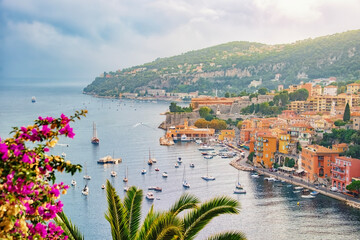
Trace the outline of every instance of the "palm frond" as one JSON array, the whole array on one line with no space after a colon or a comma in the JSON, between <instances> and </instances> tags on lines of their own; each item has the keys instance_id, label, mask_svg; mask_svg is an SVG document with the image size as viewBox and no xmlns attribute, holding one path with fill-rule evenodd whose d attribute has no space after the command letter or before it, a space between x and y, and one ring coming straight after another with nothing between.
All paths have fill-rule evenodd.
<instances>
[{"instance_id":1,"label":"palm frond","mask_svg":"<svg viewBox=\"0 0 360 240\"><path fill-rule=\"evenodd\" d=\"M141 206L143 197L143 193L142 190L137 188L133 186L128 191L124 199L124 200L123 204L125 208L127 213L126 215L126 219L128 224L130 236L130 239L134 239L138 230L140 224L141 214Z\"/></svg>"},{"instance_id":2,"label":"palm frond","mask_svg":"<svg viewBox=\"0 0 360 240\"><path fill-rule=\"evenodd\" d=\"M225 232L216 234L206 239L208 240L246 240L246 239L245 235L241 232L237 231L233 231L229 232Z\"/></svg>"},{"instance_id":3,"label":"palm frond","mask_svg":"<svg viewBox=\"0 0 360 240\"><path fill-rule=\"evenodd\" d=\"M176 238L182 239L183 235L183 226L182 221L171 213L169 212L165 212L163 213L162 213L155 219L146 233L144 240L166 240Z\"/></svg>"},{"instance_id":4,"label":"palm frond","mask_svg":"<svg viewBox=\"0 0 360 240\"><path fill-rule=\"evenodd\" d=\"M72 224L71 220L68 219L64 212L60 212L56 214L58 215L54 218L55 223L59 226L64 230L64 234L71 240L84 240L84 236L83 235L77 227L73 224Z\"/></svg>"},{"instance_id":5,"label":"palm frond","mask_svg":"<svg viewBox=\"0 0 360 240\"><path fill-rule=\"evenodd\" d=\"M160 213L154 211L153 205L152 205L149 211L144 220L142 225L139 230L136 236L136 238L137 240L141 240L145 239L145 237L147 233L150 228L150 227L154 222L156 219L160 214Z\"/></svg>"},{"instance_id":6,"label":"palm frond","mask_svg":"<svg viewBox=\"0 0 360 240\"><path fill-rule=\"evenodd\" d=\"M108 209L105 215L106 220L110 223L111 229L111 231L113 239L120 240L125 240L129 239L129 232L128 225L126 219L126 210L123 205L121 201L114 188L108 180L107 179L106 188L108 205Z\"/></svg>"},{"instance_id":7,"label":"palm frond","mask_svg":"<svg viewBox=\"0 0 360 240\"><path fill-rule=\"evenodd\" d=\"M216 197L202 204L196 209L193 210L186 214L183 220L184 224L185 231L184 235L184 239L193 239L198 233L200 231L215 217L222 214L235 214L239 213L240 206L239 202L229 197L224 196L220 197Z\"/></svg>"},{"instance_id":8,"label":"palm frond","mask_svg":"<svg viewBox=\"0 0 360 240\"><path fill-rule=\"evenodd\" d=\"M196 208L197 204L200 202L198 198L192 195L188 194L183 194L175 204L171 207L169 211L175 215L176 215L185 210L193 208Z\"/></svg>"}]
</instances>

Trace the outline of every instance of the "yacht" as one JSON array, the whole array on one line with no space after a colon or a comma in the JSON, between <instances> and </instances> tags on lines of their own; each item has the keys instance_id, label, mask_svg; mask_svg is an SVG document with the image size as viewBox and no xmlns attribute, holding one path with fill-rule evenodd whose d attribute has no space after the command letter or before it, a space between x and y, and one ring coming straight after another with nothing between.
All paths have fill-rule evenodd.
<instances>
[{"instance_id":1,"label":"yacht","mask_svg":"<svg viewBox=\"0 0 360 240\"><path fill-rule=\"evenodd\" d=\"M147 173L146 169L142 169L141 171L141 175L142 173L143 175Z\"/></svg>"},{"instance_id":2,"label":"yacht","mask_svg":"<svg viewBox=\"0 0 360 240\"><path fill-rule=\"evenodd\" d=\"M101 189L105 189L105 184L102 184Z\"/></svg>"},{"instance_id":3,"label":"yacht","mask_svg":"<svg viewBox=\"0 0 360 240\"><path fill-rule=\"evenodd\" d=\"M237 188L233 190L233 193L236 194L246 194L246 190L242 188L238 189L240 188Z\"/></svg>"},{"instance_id":4,"label":"yacht","mask_svg":"<svg viewBox=\"0 0 360 240\"><path fill-rule=\"evenodd\" d=\"M111 177L116 177L117 176L117 172L115 171L111 171Z\"/></svg>"},{"instance_id":5,"label":"yacht","mask_svg":"<svg viewBox=\"0 0 360 240\"><path fill-rule=\"evenodd\" d=\"M154 194L152 192L148 192L146 195L146 199L148 200L152 200L151 201L155 199Z\"/></svg>"},{"instance_id":6,"label":"yacht","mask_svg":"<svg viewBox=\"0 0 360 240\"><path fill-rule=\"evenodd\" d=\"M163 172L162 175L163 178L167 178L168 177L168 173L167 172Z\"/></svg>"},{"instance_id":7,"label":"yacht","mask_svg":"<svg viewBox=\"0 0 360 240\"><path fill-rule=\"evenodd\" d=\"M76 186L77 183L76 182L74 179L72 179L71 184L72 186Z\"/></svg>"},{"instance_id":8,"label":"yacht","mask_svg":"<svg viewBox=\"0 0 360 240\"><path fill-rule=\"evenodd\" d=\"M36 102L36 99L34 95L31 100L33 104L34 103Z\"/></svg>"},{"instance_id":9,"label":"yacht","mask_svg":"<svg viewBox=\"0 0 360 240\"><path fill-rule=\"evenodd\" d=\"M180 158L179 156L177 161L180 165L182 162L182 161L181 157Z\"/></svg>"},{"instance_id":10,"label":"yacht","mask_svg":"<svg viewBox=\"0 0 360 240\"><path fill-rule=\"evenodd\" d=\"M251 177L255 178L259 178L259 175L256 173L252 174L251 173Z\"/></svg>"},{"instance_id":11,"label":"yacht","mask_svg":"<svg viewBox=\"0 0 360 240\"><path fill-rule=\"evenodd\" d=\"M177 163L176 162L174 166L176 167L174 168L179 168L179 164Z\"/></svg>"},{"instance_id":12,"label":"yacht","mask_svg":"<svg viewBox=\"0 0 360 240\"><path fill-rule=\"evenodd\" d=\"M190 168L194 168L195 167L194 163L190 163Z\"/></svg>"},{"instance_id":13,"label":"yacht","mask_svg":"<svg viewBox=\"0 0 360 240\"><path fill-rule=\"evenodd\" d=\"M215 177L209 175L208 172L208 159L207 161L207 171L206 175L202 176L201 178L207 181L210 181L215 180Z\"/></svg>"},{"instance_id":14,"label":"yacht","mask_svg":"<svg viewBox=\"0 0 360 240\"><path fill-rule=\"evenodd\" d=\"M91 140L91 143L97 145L99 144L99 138L97 136L96 125L93 121L93 136Z\"/></svg>"},{"instance_id":15,"label":"yacht","mask_svg":"<svg viewBox=\"0 0 360 240\"><path fill-rule=\"evenodd\" d=\"M216 150L212 147L207 145L204 145L199 148L197 149L200 151L205 151Z\"/></svg>"},{"instance_id":16,"label":"yacht","mask_svg":"<svg viewBox=\"0 0 360 240\"><path fill-rule=\"evenodd\" d=\"M160 169L159 168L155 168L155 171L160 171Z\"/></svg>"},{"instance_id":17,"label":"yacht","mask_svg":"<svg viewBox=\"0 0 360 240\"><path fill-rule=\"evenodd\" d=\"M158 186L152 186L147 188L149 189L147 190L152 190L160 192L162 191L162 188Z\"/></svg>"},{"instance_id":18,"label":"yacht","mask_svg":"<svg viewBox=\"0 0 360 240\"><path fill-rule=\"evenodd\" d=\"M89 194L89 189L87 185L86 184L83 190L82 189L82 194L86 196Z\"/></svg>"},{"instance_id":19,"label":"yacht","mask_svg":"<svg viewBox=\"0 0 360 240\"><path fill-rule=\"evenodd\" d=\"M185 179L182 184L184 188L190 188L190 185Z\"/></svg>"}]
</instances>

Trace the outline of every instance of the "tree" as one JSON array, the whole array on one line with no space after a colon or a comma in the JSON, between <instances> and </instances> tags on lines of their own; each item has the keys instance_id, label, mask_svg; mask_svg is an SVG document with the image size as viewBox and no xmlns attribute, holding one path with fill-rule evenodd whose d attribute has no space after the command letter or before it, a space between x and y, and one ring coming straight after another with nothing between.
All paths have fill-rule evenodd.
<instances>
[{"instance_id":1,"label":"tree","mask_svg":"<svg viewBox=\"0 0 360 240\"><path fill-rule=\"evenodd\" d=\"M350 108L349 103L347 103L345 109L343 117L343 121L346 122L348 122L350 119Z\"/></svg>"},{"instance_id":2,"label":"tree","mask_svg":"<svg viewBox=\"0 0 360 240\"><path fill-rule=\"evenodd\" d=\"M195 121L197 122L194 123L194 127L195 126L199 128L207 128L209 126L209 122L202 118Z\"/></svg>"},{"instance_id":3,"label":"tree","mask_svg":"<svg viewBox=\"0 0 360 240\"><path fill-rule=\"evenodd\" d=\"M247 157L250 162L253 162L253 157L254 159L255 152L251 152L248 156L249 157Z\"/></svg>"},{"instance_id":4,"label":"tree","mask_svg":"<svg viewBox=\"0 0 360 240\"><path fill-rule=\"evenodd\" d=\"M348 151L344 154L347 156L354 158L360 158L360 145L356 144L354 145L350 145Z\"/></svg>"},{"instance_id":5,"label":"tree","mask_svg":"<svg viewBox=\"0 0 360 240\"><path fill-rule=\"evenodd\" d=\"M177 108L177 104L175 102L171 102L170 107L169 108L170 112L176 112Z\"/></svg>"},{"instance_id":6,"label":"tree","mask_svg":"<svg viewBox=\"0 0 360 240\"><path fill-rule=\"evenodd\" d=\"M65 238L64 230L60 227L52 222L56 215L62 212L63 205L59 199L61 193L65 194L68 187L62 183L55 183L56 178L55 172L64 172L73 174L81 169L81 165L74 165L69 161L65 161L63 157L46 154L50 148L55 146L60 136L73 138L75 134L69 124L82 116L86 116L87 110L83 111L78 111L72 116L68 117L63 114L59 118L45 117L47 118L39 117L34 124L26 127L24 126L20 128L14 127L11 133L13 137L2 140L0 138L0 231L0 239L61 239Z\"/></svg>"},{"instance_id":7,"label":"tree","mask_svg":"<svg viewBox=\"0 0 360 240\"><path fill-rule=\"evenodd\" d=\"M340 127L341 126L345 126L346 124L347 123L342 120L336 120L334 123L334 125Z\"/></svg>"},{"instance_id":8,"label":"tree","mask_svg":"<svg viewBox=\"0 0 360 240\"><path fill-rule=\"evenodd\" d=\"M211 108L204 106L206 107L202 107L199 109L199 113L202 118L204 118L210 114L211 110Z\"/></svg>"},{"instance_id":9,"label":"tree","mask_svg":"<svg viewBox=\"0 0 360 240\"><path fill-rule=\"evenodd\" d=\"M360 181L353 181L353 182L346 186L346 189L350 191L357 191L355 192L360 193Z\"/></svg>"},{"instance_id":10,"label":"tree","mask_svg":"<svg viewBox=\"0 0 360 240\"><path fill-rule=\"evenodd\" d=\"M237 128L240 129L241 129L243 121L239 121L237 124Z\"/></svg>"},{"instance_id":11,"label":"tree","mask_svg":"<svg viewBox=\"0 0 360 240\"><path fill-rule=\"evenodd\" d=\"M106 190L108 204L108 208L105 216L110 225L111 229L112 238L117 240L128 239L138 240L147 239L157 239L161 240L172 239L194 239L203 228L214 218L220 215L227 214L238 214L240 206L238 201L225 196L213 198L201 204L197 197L187 194L182 195L167 211L159 212L155 211L152 206L141 224L141 210L143 195L142 190L135 187L131 187L122 201L109 181L107 179ZM236 231L231 231L211 236L207 239L236 239L240 240L245 238L243 233Z\"/></svg>"},{"instance_id":12,"label":"tree","mask_svg":"<svg viewBox=\"0 0 360 240\"><path fill-rule=\"evenodd\" d=\"M258 89L258 93L261 95L266 95L264 94L268 93L268 89L263 87Z\"/></svg>"},{"instance_id":13,"label":"tree","mask_svg":"<svg viewBox=\"0 0 360 240\"><path fill-rule=\"evenodd\" d=\"M228 92L225 93L225 98L229 98L230 97L230 93Z\"/></svg>"},{"instance_id":14,"label":"tree","mask_svg":"<svg viewBox=\"0 0 360 240\"><path fill-rule=\"evenodd\" d=\"M302 88L302 89L297 90L294 92L289 94L289 99L292 101L303 101L307 100L308 96L309 98L309 93L307 89Z\"/></svg>"}]
</instances>

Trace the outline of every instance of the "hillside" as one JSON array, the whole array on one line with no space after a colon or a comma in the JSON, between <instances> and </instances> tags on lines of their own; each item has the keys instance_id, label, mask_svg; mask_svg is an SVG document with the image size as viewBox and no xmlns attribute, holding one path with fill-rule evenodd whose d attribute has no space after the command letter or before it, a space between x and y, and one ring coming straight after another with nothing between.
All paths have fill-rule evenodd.
<instances>
[{"instance_id":1,"label":"hillside","mask_svg":"<svg viewBox=\"0 0 360 240\"><path fill-rule=\"evenodd\" d=\"M213 89L218 89L220 93L229 92L237 92L243 89L248 89L252 80L261 81L260 87L266 87L273 90L279 84L289 85L317 78L336 77L340 80L347 80L360 79L360 29L327 36L299 41L291 44L271 45L249 42L232 42L186 53L176 56L165 58L159 58L152 62L114 72L105 73L96 79L84 89L84 93L95 94L101 96L116 96L122 92L136 92L150 88L160 88L165 89L169 92L191 92L197 90L201 93L211 94ZM249 90L255 90L254 86Z\"/></svg>"}]
</instances>

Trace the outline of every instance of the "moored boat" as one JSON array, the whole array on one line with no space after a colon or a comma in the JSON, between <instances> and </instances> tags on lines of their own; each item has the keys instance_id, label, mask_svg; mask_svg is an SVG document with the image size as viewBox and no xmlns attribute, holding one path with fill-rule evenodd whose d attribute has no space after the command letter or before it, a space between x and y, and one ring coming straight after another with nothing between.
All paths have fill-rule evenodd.
<instances>
[{"instance_id":1,"label":"moored boat","mask_svg":"<svg viewBox=\"0 0 360 240\"><path fill-rule=\"evenodd\" d=\"M148 192L146 195L146 199L149 200L154 200L155 198L153 193L152 192Z\"/></svg>"},{"instance_id":2,"label":"moored boat","mask_svg":"<svg viewBox=\"0 0 360 240\"><path fill-rule=\"evenodd\" d=\"M167 172L163 172L162 175L163 178L167 178L168 177L168 173Z\"/></svg>"},{"instance_id":3,"label":"moored boat","mask_svg":"<svg viewBox=\"0 0 360 240\"><path fill-rule=\"evenodd\" d=\"M190 163L190 166L189 164L190 168L194 168L195 167L194 163Z\"/></svg>"},{"instance_id":4,"label":"moored boat","mask_svg":"<svg viewBox=\"0 0 360 240\"><path fill-rule=\"evenodd\" d=\"M105 185L103 184L102 183L101 189L105 189Z\"/></svg>"},{"instance_id":5,"label":"moored boat","mask_svg":"<svg viewBox=\"0 0 360 240\"><path fill-rule=\"evenodd\" d=\"M82 194L86 196L89 194L89 189L87 185L86 184L83 190L82 189Z\"/></svg>"},{"instance_id":6,"label":"moored boat","mask_svg":"<svg viewBox=\"0 0 360 240\"><path fill-rule=\"evenodd\" d=\"M91 140L91 143L97 145L99 144L99 138L97 136L96 125L93 121L93 136Z\"/></svg>"},{"instance_id":7,"label":"moored boat","mask_svg":"<svg viewBox=\"0 0 360 240\"><path fill-rule=\"evenodd\" d=\"M117 176L117 172L115 171L111 171L111 177L116 177Z\"/></svg>"},{"instance_id":8,"label":"moored boat","mask_svg":"<svg viewBox=\"0 0 360 240\"><path fill-rule=\"evenodd\" d=\"M147 170L146 172L146 169L142 169L141 171L141 175L142 173L143 175L146 174Z\"/></svg>"}]
</instances>

